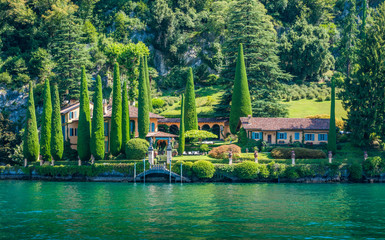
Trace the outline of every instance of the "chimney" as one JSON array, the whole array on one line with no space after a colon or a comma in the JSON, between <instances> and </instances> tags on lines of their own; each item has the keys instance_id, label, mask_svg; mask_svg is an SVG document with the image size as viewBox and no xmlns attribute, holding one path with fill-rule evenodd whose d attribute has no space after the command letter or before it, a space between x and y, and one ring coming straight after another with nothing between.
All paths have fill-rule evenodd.
<instances>
[{"instance_id":1,"label":"chimney","mask_svg":"<svg viewBox=\"0 0 385 240\"><path fill-rule=\"evenodd\" d=\"M248 119L250 120L251 119L251 115L248 115Z\"/></svg>"},{"instance_id":2,"label":"chimney","mask_svg":"<svg viewBox=\"0 0 385 240\"><path fill-rule=\"evenodd\" d=\"M107 114L107 110L108 104L106 99L103 99L103 115Z\"/></svg>"}]
</instances>

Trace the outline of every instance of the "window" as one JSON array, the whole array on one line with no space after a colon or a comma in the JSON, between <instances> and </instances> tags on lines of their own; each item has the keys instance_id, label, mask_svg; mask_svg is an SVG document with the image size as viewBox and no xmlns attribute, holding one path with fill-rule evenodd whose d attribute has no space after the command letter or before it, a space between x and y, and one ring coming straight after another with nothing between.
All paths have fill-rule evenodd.
<instances>
[{"instance_id":1,"label":"window","mask_svg":"<svg viewBox=\"0 0 385 240\"><path fill-rule=\"evenodd\" d=\"M314 141L314 134L305 134L305 141Z\"/></svg>"},{"instance_id":2,"label":"window","mask_svg":"<svg viewBox=\"0 0 385 240\"><path fill-rule=\"evenodd\" d=\"M252 132L252 139L261 139L261 136L262 134L258 132Z\"/></svg>"},{"instance_id":3,"label":"window","mask_svg":"<svg viewBox=\"0 0 385 240\"><path fill-rule=\"evenodd\" d=\"M295 133L294 141L295 140L300 140L300 133Z\"/></svg>"},{"instance_id":4,"label":"window","mask_svg":"<svg viewBox=\"0 0 385 240\"><path fill-rule=\"evenodd\" d=\"M318 134L318 141L327 141L327 134Z\"/></svg>"},{"instance_id":5,"label":"window","mask_svg":"<svg viewBox=\"0 0 385 240\"><path fill-rule=\"evenodd\" d=\"M109 130L109 123L108 122L104 122L104 136L108 136Z\"/></svg>"},{"instance_id":6,"label":"window","mask_svg":"<svg viewBox=\"0 0 385 240\"><path fill-rule=\"evenodd\" d=\"M77 119L77 112L75 110L74 114L74 118Z\"/></svg>"},{"instance_id":7,"label":"window","mask_svg":"<svg viewBox=\"0 0 385 240\"><path fill-rule=\"evenodd\" d=\"M77 128L75 128L74 131L74 136L77 136Z\"/></svg>"},{"instance_id":8,"label":"window","mask_svg":"<svg viewBox=\"0 0 385 240\"><path fill-rule=\"evenodd\" d=\"M154 132L155 132L155 123L151 123L151 131Z\"/></svg>"},{"instance_id":9,"label":"window","mask_svg":"<svg viewBox=\"0 0 385 240\"><path fill-rule=\"evenodd\" d=\"M65 115L62 115L61 118L62 125L63 124L65 123Z\"/></svg>"},{"instance_id":10,"label":"window","mask_svg":"<svg viewBox=\"0 0 385 240\"><path fill-rule=\"evenodd\" d=\"M277 138L280 139L287 139L287 133L278 133L278 134Z\"/></svg>"},{"instance_id":11,"label":"window","mask_svg":"<svg viewBox=\"0 0 385 240\"><path fill-rule=\"evenodd\" d=\"M73 119L73 112L70 112L69 115L69 120Z\"/></svg>"},{"instance_id":12,"label":"window","mask_svg":"<svg viewBox=\"0 0 385 240\"><path fill-rule=\"evenodd\" d=\"M73 136L74 133L73 128L70 128L70 136Z\"/></svg>"},{"instance_id":13,"label":"window","mask_svg":"<svg viewBox=\"0 0 385 240\"><path fill-rule=\"evenodd\" d=\"M62 129L63 139L65 139L65 126L62 126Z\"/></svg>"}]
</instances>

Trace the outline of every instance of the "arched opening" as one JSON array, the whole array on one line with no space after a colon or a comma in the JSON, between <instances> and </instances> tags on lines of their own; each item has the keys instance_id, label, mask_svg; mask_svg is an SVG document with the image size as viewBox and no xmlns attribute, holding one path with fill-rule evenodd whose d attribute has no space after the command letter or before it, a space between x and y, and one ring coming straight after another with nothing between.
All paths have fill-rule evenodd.
<instances>
[{"instance_id":1,"label":"arched opening","mask_svg":"<svg viewBox=\"0 0 385 240\"><path fill-rule=\"evenodd\" d=\"M169 132L172 134L178 135L179 133L179 129L177 125L171 125L169 129Z\"/></svg>"},{"instance_id":2,"label":"arched opening","mask_svg":"<svg viewBox=\"0 0 385 240\"><path fill-rule=\"evenodd\" d=\"M216 134L218 137L217 139L220 139L220 126L218 124L214 124L216 125L213 125L212 129L212 133Z\"/></svg>"},{"instance_id":3,"label":"arched opening","mask_svg":"<svg viewBox=\"0 0 385 240\"><path fill-rule=\"evenodd\" d=\"M211 128L210 127L208 124L206 124L202 126L202 130L206 131L210 131Z\"/></svg>"},{"instance_id":4,"label":"arched opening","mask_svg":"<svg viewBox=\"0 0 385 240\"><path fill-rule=\"evenodd\" d=\"M164 132L168 133L169 131L169 126L164 124L160 124L159 126L158 124L158 131Z\"/></svg>"}]
</instances>

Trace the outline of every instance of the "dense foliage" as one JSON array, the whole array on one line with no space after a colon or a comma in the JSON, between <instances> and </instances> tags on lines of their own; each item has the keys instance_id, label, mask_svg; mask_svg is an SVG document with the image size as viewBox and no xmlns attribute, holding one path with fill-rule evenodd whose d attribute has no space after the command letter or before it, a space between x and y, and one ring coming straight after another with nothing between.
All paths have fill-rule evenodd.
<instances>
[{"instance_id":1,"label":"dense foliage","mask_svg":"<svg viewBox=\"0 0 385 240\"><path fill-rule=\"evenodd\" d=\"M31 81L29 84L29 94L26 118L24 132L23 148L23 152L24 158L28 161L37 161L39 157L39 140L35 111L35 106L34 101L33 86Z\"/></svg>"},{"instance_id":2,"label":"dense foliage","mask_svg":"<svg viewBox=\"0 0 385 240\"><path fill-rule=\"evenodd\" d=\"M103 105L102 90L102 85L101 78L98 74L96 81L96 90L95 90L93 103L94 105L93 110L91 140L90 146L92 155L96 160L100 160L104 159L105 151L105 140L104 117Z\"/></svg>"},{"instance_id":3,"label":"dense foliage","mask_svg":"<svg viewBox=\"0 0 385 240\"><path fill-rule=\"evenodd\" d=\"M184 96L182 93L181 106L181 110L180 125L179 134L178 147L178 151L179 155L182 155L184 153L185 147L185 126L184 124L185 120L184 107Z\"/></svg>"},{"instance_id":4,"label":"dense foliage","mask_svg":"<svg viewBox=\"0 0 385 240\"><path fill-rule=\"evenodd\" d=\"M233 155L233 159L235 159L240 157L241 149L239 146L232 144L230 145L224 145L217 147L211 148L213 149L209 152L209 156L213 158L220 159L228 159L229 157L229 152L232 151Z\"/></svg>"},{"instance_id":5,"label":"dense foliage","mask_svg":"<svg viewBox=\"0 0 385 240\"><path fill-rule=\"evenodd\" d=\"M240 117L246 117L252 114L251 103L248 83L245 64L242 44L239 44L235 76L232 99L230 114L230 130L234 135L237 131L237 127L239 123Z\"/></svg>"},{"instance_id":6,"label":"dense foliage","mask_svg":"<svg viewBox=\"0 0 385 240\"><path fill-rule=\"evenodd\" d=\"M81 75L80 96L79 115L78 130L78 134L77 149L79 157L81 161L88 161L91 156L90 139L91 141L91 130L90 107L90 101L88 93L87 78L85 68L83 65Z\"/></svg>"},{"instance_id":7,"label":"dense foliage","mask_svg":"<svg viewBox=\"0 0 385 240\"><path fill-rule=\"evenodd\" d=\"M337 149L336 142L336 135L337 131L336 129L335 110L335 84L333 80L332 81L331 97L331 101L330 120L329 125L328 144L328 150L334 152L332 153L336 153Z\"/></svg>"},{"instance_id":8,"label":"dense foliage","mask_svg":"<svg viewBox=\"0 0 385 240\"><path fill-rule=\"evenodd\" d=\"M196 176L201 179L205 179L212 178L214 175L215 169L213 163L204 160L200 160L196 162L195 161L192 167L193 171L195 175Z\"/></svg>"},{"instance_id":9,"label":"dense foliage","mask_svg":"<svg viewBox=\"0 0 385 240\"><path fill-rule=\"evenodd\" d=\"M254 162L250 161L245 161L241 163L236 165L235 165L234 169L236 176L242 179L253 179L257 177L259 172L258 164Z\"/></svg>"},{"instance_id":10,"label":"dense foliage","mask_svg":"<svg viewBox=\"0 0 385 240\"><path fill-rule=\"evenodd\" d=\"M52 87L52 92L51 90L52 98L52 120L51 125L52 123L51 134L51 153L54 160L61 160L63 155L64 147L64 141L61 118L60 109L60 102L58 86L59 85L55 84Z\"/></svg>"},{"instance_id":11,"label":"dense foliage","mask_svg":"<svg viewBox=\"0 0 385 240\"><path fill-rule=\"evenodd\" d=\"M321 159L326 158L326 153L321 150L316 149L298 148L290 148L276 147L278 148L274 148L271 152L271 156L276 159L291 159L291 152L294 151L295 153L295 158L300 159Z\"/></svg>"},{"instance_id":12,"label":"dense foliage","mask_svg":"<svg viewBox=\"0 0 385 240\"><path fill-rule=\"evenodd\" d=\"M126 144L130 139L130 127L129 108L128 93L127 86L127 82L124 82L123 86L122 99L122 153L124 153Z\"/></svg>"},{"instance_id":13,"label":"dense foliage","mask_svg":"<svg viewBox=\"0 0 385 240\"><path fill-rule=\"evenodd\" d=\"M185 131L196 130L198 130L198 121L196 109L195 91L193 74L192 69L193 68L189 68L188 73L186 86L185 90L184 115L185 115L184 124Z\"/></svg>"},{"instance_id":14,"label":"dense foliage","mask_svg":"<svg viewBox=\"0 0 385 240\"><path fill-rule=\"evenodd\" d=\"M148 152L149 144L146 140L138 138L134 138L134 139L129 140L126 145L126 151L125 149L126 154L126 158L129 159L137 160L142 159L146 157L146 153Z\"/></svg>"},{"instance_id":15,"label":"dense foliage","mask_svg":"<svg viewBox=\"0 0 385 240\"><path fill-rule=\"evenodd\" d=\"M42 157L42 161L50 161L51 159L51 134L52 108L51 97L50 84L48 79L45 80L43 98L44 99L43 110L42 123L40 141L40 154Z\"/></svg>"},{"instance_id":16,"label":"dense foliage","mask_svg":"<svg viewBox=\"0 0 385 240\"><path fill-rule=\"evenodd\" d=\"M111 138L110 151L112 155L116 156L120 154L122 149L122 106L121 85L119 69L119 64L116 62L114 66L113 85L112 111L111 114Z\"/></svg>"},{"instance_id":17,"label":"dense foliage","mask_svg":"<svg viewBox=\"0 0 385 240\"><path fill-rule=\"evenodd\" d=\"M139 137L143 139L145 139L149 131L149 126L150 122L149 115L148 90L147 86L146 71L143 57L140 57L139 76L139 88L138 109L138 127Z\"/></svg>"}]
</instances>

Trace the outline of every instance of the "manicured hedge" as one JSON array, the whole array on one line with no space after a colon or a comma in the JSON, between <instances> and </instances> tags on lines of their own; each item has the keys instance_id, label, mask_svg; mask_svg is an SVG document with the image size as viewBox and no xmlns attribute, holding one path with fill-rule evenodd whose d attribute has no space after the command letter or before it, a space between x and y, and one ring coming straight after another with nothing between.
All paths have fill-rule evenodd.
<instances>
[{"instance_id":1,"label":"manicured hedge","mask_svg":"<svg viewBox=\"0 0 385 240\"><path fill-rule=\"evenodd\" d=\"M274 148L271 152L271 156L276 159L291 159L291 153L294 149L296 159L321 159L326 158L326 153L321 150L314 149L298 148L290 148L276 147L278 148Z\"/></svg>"},{"instance_id":2,"label":"manicured hedge","mask_svg":"<svg viewBox=\"0 0 385 240\"><path fill-rule=\"evenodd\" d=\"M232 144L230 145L224 145L217 147L214 148L209 152L209 156L213 158L220 159L228 159L228 155L230 150L232 150L233 155L233 159L236 159L240 157L241 149L239 146Z\"/></svg>"},{"instance_id":3,"label":"manicured hedge","mask_svg":"<svg viewBox=\"0 0 385 240\"><path fill-rule=\"evenodd\" d=\"M174 164L172 164L172 172L176 173L180 175L181 171L181 162L182 164L182 175L184 176L191 177L193 173L192 169L193 167L193 163L191 162L178 161Z\"/></svg>"},{"instance_id":4,"label":"manicured hedge","mask_svg":"<svg viewBox=\"0 0 385 240\"><path fill-rule=\"evenodd\" d=\"M128 141L126 145L126 158L130 160L134 160L141 159L145 158L149 147L149 143L146 140L138 138L136 138Z\"/></svg>"},{"instance_id":5,"label":"manicured hedge","mask_svg":"<svg viewBox=\"0 0 385 240\"><path fill-rule=\"evenodd\" d=\"M241 163L236 165L235 164L234 171L236 176L242 179L253 179L257 178L259 172L258 163L257 163L250 161L245 161Z\"/></svg>"},{"instance_id":6,"label":"manicured hedge","mask_svg":"<svg viewBox=\"0 0 385 240\"><path fill-rule=\"evenodd\" d=\"M193 171L195 175L196 176L201 179L205 179L212 178L215 172L215 170L214 166L211 162L203 160L199 160L193 164Z\"/></svg>"}]
</instances>

